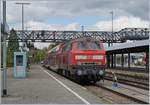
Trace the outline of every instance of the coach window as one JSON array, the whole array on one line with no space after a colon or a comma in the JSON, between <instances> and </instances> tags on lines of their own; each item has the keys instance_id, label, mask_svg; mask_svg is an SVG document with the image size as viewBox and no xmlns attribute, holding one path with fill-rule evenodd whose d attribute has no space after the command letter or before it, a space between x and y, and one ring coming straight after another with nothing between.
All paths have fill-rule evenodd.
<instances>
[{"instance_id":1,"label":"coach window","mask_svg":"<svg viewBox=\"0 0 150 105\"><path fill-rule=\"evenodd\" d=\"M66 47L68 46L64 45L63 49L62 47L62 52L66 51Z\"/></svg>"},{"instance_id":2,"label":"coach window","mask_svg":"<svg viewBox=\"0 0 150 105\"><path fill-rule=\"evenodd\" d=\"M51 49L51 53L55 53L56 51L56 47L55 47Z\"/></svg>"},{"instance_id":3,"label":"coach window","mask_svg":"<svg viewBox=\"0 0 150 105\"><path fill-rule=\"evenodd\" d=\"M68 43L65 50L68 51L70 51L72 48L72 44L70 43Z\"/></svg>"},{"instance_id":4,"label":"coach window","mask_svg":"<svg viewBox=\"0 0 150 105\"><path fill-rule=\"evenodd\" d=\"M130 65L131 67L142 68L146 68L146 54L143 52L139 52L141 53L131 53L130 56Z\"/></svg>"}]
</instances>

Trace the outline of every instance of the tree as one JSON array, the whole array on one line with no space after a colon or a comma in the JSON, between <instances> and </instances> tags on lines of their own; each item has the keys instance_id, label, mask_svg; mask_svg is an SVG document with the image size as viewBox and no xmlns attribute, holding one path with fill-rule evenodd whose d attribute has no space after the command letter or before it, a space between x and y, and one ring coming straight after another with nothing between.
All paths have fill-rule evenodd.
<instances>
[{"instance_id":1,"label":"tree","mask_svg":"<svg viewBox=\"0 0 150 105\"><path fill-rule=\"evenodd\" d=\"M32 48L32 51L30 48L29 55L33 56L32 57L31 59L32 63L37 63L43 60L44 60L45 56L49 50L56 46L58 44L50 44L49 46L42 49Z\"/></svg>"},{"instance_id":2,"label":"tree","mask_svg":"<svg viewBox=\"0 0 150 105\"><path fill-rule=\"evenodd\" d=\"M42 61L42 59L43 61L47 52L47 48L46 48L41 49L43 50L39 49L35 51L34 56L33 58L35 63L38 62Z\"/></svg>"},{"instance_id":3,"label":"tree","mask_svg":"<svg viewBox=\"0 0 150 105\"><path fill-rule=\"evenodd\" d=\"M13 62L14 52L18 52L19 50L19 44L18 40L15 39L17 39L17 35L15 30L13 28L10 32L10 35L8 43L7 52L7 65L10 66L8 67L13 66ZM16 40L13 40L14 39Z\"/></svg>"}]
</instances>

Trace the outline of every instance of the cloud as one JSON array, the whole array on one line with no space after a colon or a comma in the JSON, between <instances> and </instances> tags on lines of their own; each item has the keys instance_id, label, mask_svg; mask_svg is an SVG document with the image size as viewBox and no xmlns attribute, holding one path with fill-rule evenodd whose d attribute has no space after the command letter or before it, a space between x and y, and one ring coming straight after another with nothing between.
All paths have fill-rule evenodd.
<instances>
[{"instance_id":1,"label":"cloud","mask_svg":"<svg viewBox=\"0 0 150 105\"><path fill-rule=\"evenodd\" d=\"M25 25L25 29L36 30L47 30L68 31L76 31L81 30L81 26L80 24L76 22L67 24L66 25L60 24L51 24L44 22L35 21L31 20L33 21L28 21ZM145 20L143 20L137 17L130 17L122 16L124 17L120 17L113 20L113 29L114 31L118 31L124 28L148 28L149 26L149 22ZM111 20L107 21L103 21L99 20L98 22L92 25L84 27L85 30L88 31L111 31L112 29L112 22ZM20 29L22 28L18 26L17 25L15 29Z\"/></svg>"},{"instance_id":2,"label":"cloud","mask_svg":"<svg viewBox=\"0 0 150 105\"><path fill-rule=\"evenodd\" d=\"M111 15L108 13L113 10L116 17L125 16L132 16L141 18L143 20L148 20L148 16L149 12L148 7L149 9L149 0L86 0L86 2L82 0L62 0L40 1L35 1L37 0L29 2L32 4L25 6L25 21L29 20L40 21L48 21L46 20L50 17L68 17L87 16L107 16ZM7 14L8 22L14 24L21 22L21 6L14 4L17 2L19 2L19 0L15 1L8 1L7 4Z\"/></svg>"},{"instance_id":3,"label":"cloud","mask_svg":"<svg viewBox=\"0 0 150 105\"><path fill-rule=\"evenodd\" d=\"M87 3L86 8L89 10L93 10L97 9L102 12L102 11L108 13L108 12L113 10L117 16L133 16L138 17L145 20L148 20L149 10L149 0L94 0L94 3L93 0L91 1L93 2ZM119 12L120 11L122 12Z\"/></svg>"},{"instance_id":4,"label":"cloud","mask_svg":"<svg viewBox=\"0 0 150 105\"><path fill-rule=\"evenodd\" d=\"M113 29L114 31L118 31L124 28L148 28L149 26L149 22L141 19L137 17L127 17L123 16L125 17L121 17L114 19L113 24ZM109 21L100 21L98 22L94 25L88 28L87 30L94 30L99 31L97 30L102 31L111 31L112 29L112 22L111 20Z\"/></svg>"},{"instance_id":5,"label":"cloud","mask_svg":"<svg viewBox=\"0 0 150 105\"><path fill-rule=\"evenodd\" d=\"M74 18L82 16L92 16L101 17L105 16L106 17L110 17L110 16L109 12L113 10L114 12L114 31L118 31L123 28L132 27L148 27L149 4L149 0L85 0L54 0L44 1L46 0L40 1L36 0L30 1L31 0L26 0L26 2L30 2L31 4L27 6L27 4L24 9L25 17L25 28L28 27L28 29L32 29L43 30L41 29L50 30L80 30L81 26L79 25L82 24L75 21L70 23L65 24L54 24L48 23L48 21L50 17L54 18L56 17L63 18L67 18L74 17ZM13 1L9 0L7 3L7 21L10 26L11 27L15 27L15 29L20 29L21 17L21 6L15 4L16 2L20 2L19 0ZM109 18L108 21L102 19L98 21L92 25L88 26L85 27L85 30L92 30L101 31L99 30L107 31L111 31L111 18ZM80 21L84 21L83 19Z\"/></svg>"},{"instance_id":6,"label":"cloud","mask_svg":"<svg viewBox=\"0 0 150 105\"><path fill-rule=\"evenodd\" d=\"M62 31L67 30L65 31L72 30L78 30L80 28L80 24L76 23L71 23L66 25L58 24L50 24L42 22L33 21L29 21L29 23L28 21L26 25L29 29L36 30L53 30Z\"/></svg>"}]
</instances>

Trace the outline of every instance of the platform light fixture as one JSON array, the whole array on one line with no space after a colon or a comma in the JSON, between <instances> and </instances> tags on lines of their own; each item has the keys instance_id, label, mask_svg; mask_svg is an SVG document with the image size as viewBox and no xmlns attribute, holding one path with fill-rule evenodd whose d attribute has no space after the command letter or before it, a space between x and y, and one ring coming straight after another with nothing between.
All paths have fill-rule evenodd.
<instances>
[{"instance_id":1,"label":"platform light fixture","mask_svg":"<svg viewBox=\"0 0 150 105\"><path fill-rule=\"evenodd\" d=\"M112 30L112 41L113 39L113 24L114 12L112 11L110 12L112 20L112 26L111 24ZM113 43L110 44L113 45Z\"/></svg>"},{"instance_id":2,"label":"platform light fixture","mask_svg":"<svg viewBox=\"0 0 150 105\"><path fill-rule=\"evenodd\" d=\"M24 32L24 5L30 5L32 3L29 3L19 2L15 4L20 5L22 6L22 35ZM23 46L25 46L25 43L23 43ZM23 50L25 50L24 47Z\"/></svg>"}]
</instances>

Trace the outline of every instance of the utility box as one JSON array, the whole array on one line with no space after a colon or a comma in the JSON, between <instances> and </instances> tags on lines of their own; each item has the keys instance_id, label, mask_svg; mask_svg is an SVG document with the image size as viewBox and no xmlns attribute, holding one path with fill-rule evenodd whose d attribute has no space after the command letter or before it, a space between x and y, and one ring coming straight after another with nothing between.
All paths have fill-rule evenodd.
<instances>
[{"instance_id":1,"label":"utility box","mask_svg":"<svg viewBox=\"0 0 150 105\"><path fill-rule=\"evenodd\" d=\"M25 78L27 73L27 63L26 52L14 52L14 65L13 74L15 78Z\"/></svg>"}]
</instances>

